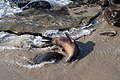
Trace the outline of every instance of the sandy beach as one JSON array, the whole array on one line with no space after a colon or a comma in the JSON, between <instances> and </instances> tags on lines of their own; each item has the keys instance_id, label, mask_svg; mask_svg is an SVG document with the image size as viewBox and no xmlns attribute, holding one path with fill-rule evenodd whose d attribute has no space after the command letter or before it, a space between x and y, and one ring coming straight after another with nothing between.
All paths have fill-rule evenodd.
<instances>
[{"instance_id":1,"label":"sandy beach","mask_svg":"<svg viewBox=\"0 0 120 80\"><path fill-rule=\"evenodd\" d=\"M21 40L13 42L6 39L6 41L0 42L0 73L0 80L120 80L120 44L119 46L120 40L119 41L120 35L120 28L118 27L112 26L105 21L102 15L101 14L98 18L98 23L94 26L96 26L96 30L90 35L85 36L76 41L81 49L81 56L82 56L80 60L69 63L62 62L62 61L58 63L46 62L39 64L32 65L28 63L27 64L28 59L34 58L37 53L42 53L46 50L41 51L41 49L39 48L35 48L29 49L25 47L25 49L22 45L26 43L21 43ZM70 16L72 16L73 17L68 19L67 17L64 18L64 14L58 18L63 20L63 18L68 21L69 22L66 21L64 25L61 25L63 29L67 24L67 28L73 25L75 26L78 25L80 20L77 20L82 16L88 17L85 21L90 18L89 17L93 16L99 11L100 7L98 6L86 7L82 6L80 7L70 8ZM22 23L22 27L19 27L18 23L9 24L5 24L1 21L1 30L5 30L8 29L19 32L19 30L24 32L25 31L29 28L28 32L29 31L31 32L35 30L31 28L35 28L36 30L34 31L39 32L44 28L44 26L40 27L34 27L29 26L29 23L26 27L28 28L23 28L26 26ZM112 36L100 35L100 33L105 32L107 31L116 31L118 35ZM52 27L50 26L45 27L45 29L50 29L54 28L54 24ZM76 20L76 23L70 24L68 24L75 20ZM40 18L41 19L45 22L46 19ZM51 24L52 26L52 22L49 23L45 25L47 25ZM3 21L7 19L8 19L8 17L3 19ZM15 28L12 28L16 26L19 29ZM57 22L56 18L55 20L55 24ZM56 27L58 28L60 24ZM4 47L7 46L8 48ZM61 22L64 23L64 21ZM62 20L57 20L60 21Z\"/></svg>"},{"instance_id":2,"label":"sandy beach","mask_svg":"<svg viewBox=\"0 0 120 80\"><path fill-rule=\"evenodd\" d=\"M105 31L105 27L107 26L102 26L97 30L90 36L85 37L85 40L81 38L80 43L82 50L83 48L83 53L81 54L85 55L81 60L73 62L69 64L65 63L52 64L48 64L41 67L40 66L39 64L35 66L36 65L32 66L26 63L19 64L18 64L14 62L18 62L19 63L20 57L24 56L23 55L30 58L34 57L38 52L35 53L35 51L19 50L7 50L1 51L0 56L1 58L0 63L1 68L0 69L1 73L0 78L6 80L28 80L68 80L109 80L119 80L120 78L120 65L119 42L119 28L116 28L116 29L118 33L116 36L112 37L104 36L100 36L98 32L103 31L103 27ZM109 27L108 30L110 30ZM23 62L25 62L24 59ZM22 62L21 60L20 62Z\"/></svg>"}]
</instances>

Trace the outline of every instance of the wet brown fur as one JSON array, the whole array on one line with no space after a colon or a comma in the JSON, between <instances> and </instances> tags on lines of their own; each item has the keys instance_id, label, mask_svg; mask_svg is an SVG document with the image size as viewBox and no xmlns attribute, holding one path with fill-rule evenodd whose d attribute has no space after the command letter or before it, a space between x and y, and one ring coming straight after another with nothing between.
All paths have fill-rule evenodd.
<instances>
[{"instance_id":1,"label":"wet brown fur","mask_svg":"<svg viewBox=\"0 0 120 80\"><path fill-rule=\"evenodd\" d=\"M72 59L78 55L79 51L79 49L75 41L71 42L73 41L66 37L57 37L53 39L52 42L54 44L63 48L66 53L68 54L68 57L66 58L66 62L72 61Z\"/></svg>"}]
</instances>

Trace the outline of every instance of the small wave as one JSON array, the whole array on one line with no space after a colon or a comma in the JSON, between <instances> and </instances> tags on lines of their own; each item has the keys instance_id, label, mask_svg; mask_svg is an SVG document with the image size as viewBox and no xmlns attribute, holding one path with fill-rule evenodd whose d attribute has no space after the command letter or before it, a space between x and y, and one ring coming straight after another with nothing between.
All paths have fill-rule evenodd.
<instances>
[{"instance_id":1,"label":"small wave","mask_svg":"<svg viewBox=\"0 0 120 80\"><path fill-rule=\"evenodd\" d=\"M30 64L25 64L27 65L20 63L17 62L15 63L21 67L28 68L30 69L33 68L40 68L47 64L51 64L55 62L53 61L51 62L43 62L39 64L32 65Z\"/></svg>"},{"instance_id":2,"label":"small wave","mask_svg":"<svg viewBox=\"0 0 120 80\"><path fill-rule=\"evenodd\" d=\"M27 57L20 57L16 59L12 58L10 56L5 59L3 60L7 63L8 67L14 67L14 65L20 68L23 67L21 68L26 68L30 69L35 68L41 68L45 66L43 65L50 64L54 63L54 61L48 62L50 61L46 62L43 62L39 64L35 64L33 65L28 63L27 61L31 62L30 61Z\"/></svg>"}]
</instances>

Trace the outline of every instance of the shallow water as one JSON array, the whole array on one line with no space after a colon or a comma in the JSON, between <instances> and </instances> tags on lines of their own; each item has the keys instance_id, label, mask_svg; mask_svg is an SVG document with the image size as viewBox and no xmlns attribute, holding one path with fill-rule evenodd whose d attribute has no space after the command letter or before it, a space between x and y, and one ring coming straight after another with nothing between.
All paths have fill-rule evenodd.
<instances>
[{"instance_id":1,"label":"shallow water","mask_svg":"<svg viewBox=\"0 0 120 80\"><path fill-rule=\"evenodd\" d=\"M47 30L42 33L44 36L52 37L56 37L65 36L65 33L68 33L71 37L75 39L79 38L83 36L90 35L95 29L96 28L92 28L84 29L84 27L80 27L78 28L72 28L69 30L62 31L56 30ZM89 27L90 27L90 26L89 25Z\"/></svg>"},{"instance_id":2,"label":"shallow water","mask_svg":"<svg viewBox=\"0 0 120 80\"><path fill-rule=\"evenodd\" d=\"M0 0L0 18L10 14L21 12L23 11L21 9L16 7L12 8L10 5L9 1L5 2L5 0Z\"/></svg>"},{"instance_id":3,"label":"shallow water","mask_svg":"<svg viewBox=\"0 0 120 80\"><path fill-rule=\"evenodd\" d=\"M10 3L12 3L12 1L6 0L0 0L0 18L1 18L8 15L20 12L23 12L22 7L21 9L16 6L13 5L12 7ZM73 2L69 0L42 0L45 1L49 2L52 7L53 10L59 10L63 7L68 5L69 4ZM30 2L25 6L23 8L27 7L27 5L30 5L28 4L38 1L42 1L40 0L29 0Z\"/></svg>"},{"instance_id":4,"label":"shallow water","mask_svg":"<svg viewBox=\"0 0 120 80\"><path fill-rule=\"evenodd\" d=\"M36 36L27 34L19 35L20 36L11 33L5 32L1 31L3 32L0 32L0 46L1 44L0 49L1 51L8 50L26 50L31 48L35 48L32 45L36 46L41 47L43 43L42 40L45 40L40 36ZM13 54L6 53L3 55L7 55L9 57L6 57L5 62L6 62L11 65L16 65L20 67L27 68L38 68L42 67L47 64L53 63L55 62L44 62L40 64L33 65L26 63L28 62L26 61L31 62L30 57L21 56L21 54L13 53ZM64 36L64 32L65 33L67 32L72 37L75 39L76 38L81 37L85 35L88 35L92 33L93 32L89 30L91 29L85 29L82 27L78 28L72 28L68 31L67 30L65 31L60 31L60 33L58 29L58 32L51 30L46 30L46 32L45 33L47 34L45 34L43 33L44 36L53 37L57 37ZM55 34L53 33L56 32ZM39 49L40 51L40 48ZM14 54L14 57L13 55Z\"/></svg>"},{"instance_id":5,"label":"shallow water","mask_svg":"<svg viewBox=\"0 0 120 80\"><path fill-rule=\"evenodd\" d=\"M28 50L35 47L31 46L33 45L37 47L34 48L41 47L44 43L41 41L45 40L40 36L36 36L28 34L19 35L18 37L18 35L7 32L2 31L1 33L0 31L0 40L1 44L0 45L1 45L0 49L3 50ZM90 35L91 35L94 30L95 32L96 27L95 27L97 23L95 22L94 24L90 23L89 25L85 26L80 26L76 28L71 28L67 30L58 30L60 29L56 30L52 29L50 30L46 30L42 32L42 35L45 36L53 38L54 37L59 37L63 36L61 37L65 36L65 33L68 33L73 39L77 39L83 36ZM45 66L43 65L50 63L54 63L52 62L44 62L38 65L33 65L26 63L26 60L30 61L28 57L20 57L19 55L19 57L16 61L16 59L13 59L16 58L18 56L13 56L15 57L13 58L13 57L10 57L10 61L8 58L7 62L5 59L6 62L10 64L14 64L20 66L20 67L33 68L40 67ZM14 54L17 55L19 54ZM26 58L25 60L23 59ZM23 63L25 62L26 64Z\"/></svg>"}]
</instances>

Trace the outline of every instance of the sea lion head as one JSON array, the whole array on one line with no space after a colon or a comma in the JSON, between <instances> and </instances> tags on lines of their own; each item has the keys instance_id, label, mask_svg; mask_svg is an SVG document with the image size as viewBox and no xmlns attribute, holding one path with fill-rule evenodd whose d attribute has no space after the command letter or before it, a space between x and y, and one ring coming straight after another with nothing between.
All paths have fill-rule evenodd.
<instances>
[{"instance_id":1,"label":"sea lion head","mask_svg":"<svg viewBox=\"0 0 120 80\"><path fill-rule=\"evenodd\" d=\"M72 43L68 38L64 37L55 37L57 38L53 38L52 43L59 46L63 46L65 42L66 43Z\"/></svg>"}]
</instances>

